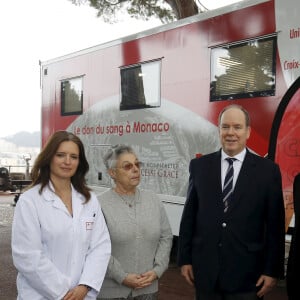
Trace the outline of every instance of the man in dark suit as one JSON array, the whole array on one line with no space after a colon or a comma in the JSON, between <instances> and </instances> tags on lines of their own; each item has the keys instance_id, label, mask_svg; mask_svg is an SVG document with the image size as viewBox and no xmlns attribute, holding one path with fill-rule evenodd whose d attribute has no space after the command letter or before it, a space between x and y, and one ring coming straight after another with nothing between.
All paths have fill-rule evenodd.
<instances>
[{"instance_id":1,"label":"man in dark suit","mask_svg":"<svg viewBox=\"0 0 300 300\"><path fill-rule=\"evenodd\" d=\"M294 214L295 222L292 235L292 239L289 253L286 278L288 299L291 300L300 300L300 289L299 285L300 271L300 173L295 176L293 184L293 192Z\"/></svg>"},{"instance_id":2,"label":"man in dark suit","mask_svg":"<svg viewBox=\"0 0 300 300\"><path fill-rule=\"evenodd\" d=\"M285 230L285 217L281 178L279 167L271 161L251 153L246 147L246 142L250 135L250 119L247 111L237 104L226 107L219 115L219 133L222 147L220 151L206 155L191 160L188 192L180 226L178 262L182 274L189 283L195 286L197 300L255 300L261 298L275 286L278 277L283 276L284 262ZM231 172L230 179L226 174L228 168ZM233 162L230 169L229 164L226 158ZM223 194L229 185L231 185L230 190Z\"/></svg>"}]
</instances>

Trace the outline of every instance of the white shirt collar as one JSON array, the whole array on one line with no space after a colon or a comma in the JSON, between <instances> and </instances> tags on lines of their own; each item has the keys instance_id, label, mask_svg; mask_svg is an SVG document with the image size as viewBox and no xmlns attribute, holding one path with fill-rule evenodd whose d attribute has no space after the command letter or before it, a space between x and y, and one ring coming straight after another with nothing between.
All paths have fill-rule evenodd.
<instances>
[{"instance_id":1,"label":"white shirt collar","mask_svg":"<svg viewBox=\"0 0 300 300\"><path fill-rule=\"evenodd\" d=\"M241 152L231 158L236 158L238 161L243 162L244 159L246 154L246 148L244 148ZM224 151L222 148L221 153L221 157L222 161L229 157Z\"/></svg>"}]
</instances>

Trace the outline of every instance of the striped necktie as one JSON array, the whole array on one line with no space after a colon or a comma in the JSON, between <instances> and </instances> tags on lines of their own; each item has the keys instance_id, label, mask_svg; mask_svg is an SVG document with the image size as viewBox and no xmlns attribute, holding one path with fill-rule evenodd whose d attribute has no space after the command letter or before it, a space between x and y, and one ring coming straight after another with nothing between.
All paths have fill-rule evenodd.
<instances>
[{"instance_id":1,"label":"striped necktie","mask_svg":"<svg viewBox=\"0 0 300 300\"><path fill-rule=\"evenodd\" d=\"M225 177L223 190L222 195L223 202L224 206L224 212L226 213L228 209L229 203L232 197L233 191L233 179L234 175L233 162L237 159L228 157L226 159L229 165L228 166Z\"/></svg>"}]
</instances>

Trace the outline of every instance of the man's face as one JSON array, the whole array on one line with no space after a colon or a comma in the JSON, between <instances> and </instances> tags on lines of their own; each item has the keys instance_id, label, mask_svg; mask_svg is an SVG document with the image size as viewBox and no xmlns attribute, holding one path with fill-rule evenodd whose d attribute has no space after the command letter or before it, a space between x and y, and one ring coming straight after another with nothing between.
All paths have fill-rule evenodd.
<instances>
[{"instance_id":1,"label":"man's face","mask_svg":"<svg viewBox=\"0 0 300 300\"><path fill-rule=\"evenodd\" d=\"M221 117L219 127L219 131L220 139L224 152L231 157L236 155L242 151L246 146L246 142L250 135L251 130L249 126L246 126L246 120L244 112L238 108L230 108L224 112Z\"/></svg>"}]
</instances>

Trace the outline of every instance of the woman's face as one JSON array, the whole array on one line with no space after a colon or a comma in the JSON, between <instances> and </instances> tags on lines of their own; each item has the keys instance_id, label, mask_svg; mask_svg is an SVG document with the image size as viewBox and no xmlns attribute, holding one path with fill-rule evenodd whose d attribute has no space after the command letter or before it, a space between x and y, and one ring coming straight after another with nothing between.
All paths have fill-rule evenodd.
<instances>
[{"instance_id":1,"label":"woman's face","mask_svg":"<svg viewBox=\"0 0 300 300\"><path fill-rule=\"evenodd\" d=\"M115 181L116 187L119 187L127 191L130 191L135 189L138 185L140 182L140 167L139 162L137 158L134 154L130 153L125 153L121 155L120 155L117 161L115 168L111 169L110 174Z\"/></svg>"},{"instance_id":2,"label":"woman's face","mask_svg":"<svg viewBox=\"0 0 300 300\"><path fill-rule=\"evenodd\" d=\"M78 145L71 141L66 141L61 143L51 161L50 166L50 173L51 179L69 179L75 174L79 164L79 150Z\"/></svg>"}]
</instances>

